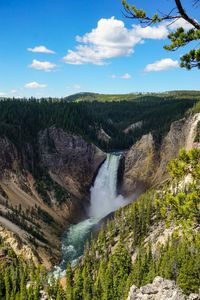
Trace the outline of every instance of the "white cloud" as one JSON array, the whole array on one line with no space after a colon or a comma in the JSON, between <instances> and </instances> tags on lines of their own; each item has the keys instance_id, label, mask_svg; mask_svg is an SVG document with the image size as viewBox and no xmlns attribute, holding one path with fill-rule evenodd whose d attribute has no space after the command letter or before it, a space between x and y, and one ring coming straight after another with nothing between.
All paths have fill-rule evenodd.
<instances>
[{"instance_id":1,"label":"white cloud","mask_svg":"<svg viewBox=\"0 0 200 300\"><path fill-rule=\"evenodd\" d=\"M74 84L72 88L75 90L80 90L81 88L82 87L78 84Z\"/></svg>"},{"instance_id":2,"label":"white cloud","mask_svg":"<svg viewBox=\"0 0 200 300\"><path fill-rule=\"evenodd\" d=\"M51 54L55 54L55 53L54 51L49 49L44 46L40 45L42 46L37 46L33 48L28 48L27 50L34 53L42 53Z\"/></svg>"},{"instance_id":3,"label":"white cloud","mask_svg":"<svg viewBox=\"0 0 200 300\"><path fill-rule=\"evenodd\" d=\"M36 82L29 82L31 83L27 83L24 87L28 89L34 89L45 88L48 86L45 84L40 84Z\"/></svg>"},{"instance_id":4,"label":"white cloud","mask_svg":"<svg viewBox=\"0 0 200 300\"><path fill-rule=\"evenodd\" d=\"M113 74L111 77L111 78L116 79L117 78L126 79L127 80L132 78L132 76L128 73L124 73L126 74L120 75Z\"/></svg>"},{"instance_id":5,"label":"white cloud","mask_svg":"<svg viewBox=\"0 0 200 300\"><path fill-rule=\"evenodd\" d=\"M6 93L2 92L0 92L0 97L6 97L8 95Z\"/></svg>"},{"instance_id":6,"label":"white cloud","mask_svg":"<svg viewBox=\"0 0 200 300\"><path fill-rule=\"evenodd\" d=\"M14 94L18 92L16 89L13 89L9 92L13 94Z\"/></svg>"},{"instance_id":7,"label":"white cloud","mask_svg":"<svg viewBox=\"0 0 200 300\"><path fill-rule=\"evenodd\" d=\"M174 22L167 23L169 24L169 28L173 30L177 30L176 29L181 27L185 29L187 31L193 28L193 26L188 22L182 18L179 19Z\"/></svg>"},{"instance_id":8,"label":"white cloud","mask_svg":"<svg viewBox=\"0 0 200 300\"><path fill-rule=\"evenodd\" d=\"M173 68L175 68L179 67L179 64L177 60L173 60L169 58L165 58L167 59L163 59L159 61L154 62L156 63L148 64L145 68L145 72L148 72L161 71Z\"/></svg>"},{"instance_id":9,"label":"white cloud","mask_svg":"<svg viewBox=\"0 0 200 300\"><path fill-rule=\"evenodd\" d=\"M131 29L126 28L124 22L116 19L113 17L109 19L100 19L95 29L81 37L77 35L76 40L79 44L77 45L75 50L69 50L64 58L65 63L78 65L83 64L92 64L101 65L105 64L105 60L112 58L131 55L134 51L134 47L135 45L143 42L143 39L162 39L166 38L169 32L166 26L160 25L158 26L142 28L140 25L133 25Z\"/></svg>"},{"instance_id":10,"label":"white cloud","mask_svg":"<svg viewBox=\"0 0 200 300\"><path fill-rule=\"evenodd\" d=\"M77 91L81 90L82 86L81 88L81 85L77 84L73 84L75 85L68 86L65 88L72 90L76 90Z\"/></svg>"},{"instance_id":11,"label":"white cloud","mask_svg":"<svg viewBox=\"0 0 200 300\"><path fill-rule=\"evenodd\" d=\"M35 59L31 62L33 63L29 65L29 67L34 69L41 70L47 72L49 72L53 70L57 67L57 65L48 61L40 61Z\"/></svg>"},{"instance_id":12,"label":"white cloud","mask_svg":"<svg viewBox=\"0 0 200 300\"><path fill-rule=\"evenodd\" d=\"M120 76L120 78L125 79L131 79L132 77L129 73L125 73L125 74Z\"/></svg>"},{"instance_id":13,"label":"white cloud","mask_svg":"<svg viewBox=\"0 0 200 300\"><path fill-rule=\"evenodd\" d=\"M143 27L140 25L134 25L133 27L133 31L134 29L136 35L140 37L142 39L154 39L159 40L167 38L167 37L169 33L168 29L167 29L166 25L160 25L156 27L152 27L148 26L149 27Z\"/></svg>"}]
</instances>

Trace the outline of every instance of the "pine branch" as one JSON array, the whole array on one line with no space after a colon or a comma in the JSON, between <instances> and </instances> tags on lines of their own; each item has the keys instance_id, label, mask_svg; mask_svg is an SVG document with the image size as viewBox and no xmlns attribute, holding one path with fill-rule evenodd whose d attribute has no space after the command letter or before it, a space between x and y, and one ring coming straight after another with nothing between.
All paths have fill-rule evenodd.
<instances>
[{"instance_id":1,"label":"pine branch","mask_svg":"<svg viewBox=\"0 0 200 300\"><path fill-rule=\"evenodd\" d=\"M175 0L177 7L181 17L184 19L189 23L195 27L196 29L200 29L200 25L197 21L190 17L188 15L184 9L180 0Z\"/></svg>"}]
</instances>

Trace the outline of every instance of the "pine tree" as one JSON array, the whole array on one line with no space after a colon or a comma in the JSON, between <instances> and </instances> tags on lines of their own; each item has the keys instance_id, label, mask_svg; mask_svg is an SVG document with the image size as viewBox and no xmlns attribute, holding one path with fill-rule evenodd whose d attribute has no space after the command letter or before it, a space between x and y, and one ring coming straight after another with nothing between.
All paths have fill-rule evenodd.
<instances>
[{"instance_id":1,"label":"pine tree","mask_svg":"<svg viewBox=\"0 0 200 300\"><path fill-rule=\"evenodd\" d=\"M73 294L73 299L79 300L83 300L83 295L82 297L83 290L83 286L82 269L79 267L77 267L75 271L74 277Z\"/></svg>"},{"instance_id":2,"label":"pine tree","mask_svg":"<svg viewBox=\"0 0 200 300\"><path fill-rule=\"evenodd\" d=\"M0 272L0 299L3 299L3 295L5 294L5 282L3 276L2 272L1 274Z\"/></svg>"},{"instance_id":3,"label":"pine tree","mask_svg":"<svg viewBox=\"0 0 200 300\"><path fill-rule=\"evenodd\" d=\"M66 300L73 300L73 274L72 269L70 264L68 264L66 271Z\"/></svg>"},{"instance_id":4,"label":"pine tree","mask_svg":"<svg viewBox=\"0 0 200 300\"><path fill-rule=\"evenodd\" d=\"M58 286L57 291L56 300L63 300L64 299L63 296L63 291L59 283Z\"/></svg>"},{"instance_id":5,"label":"pine tree","mask_svg":"<svg viewBox=\"0 0 200 300\"><path fill-rule=\"evenodd\" d=\"M85 260L85 262L82 273L83 283L83 299L86 300L91 300L92 298L92 273L90 269L90 261L86 262Z\"/></svg>"},{"instance_id":6,"label":"pine tree","mask_svg":"<svg viewBox=\"0 0 200 300\"><path fill-rule=\"evenodd\" d=\"M26 300L27 298L27 291L26 287L25 278L24 274L22 274L20 286L20 300Z\"/></svg>"},{"instance_id":7,"label":"pine tree","mask_svg":"<svg viewBox=\"0 0 200 300\"><path fill-rule=\"evenodd\" d=\"M6 300L10 300L11 289L10 274L10 270L8 266L5 271L5 279L4 277L5 285L5 292Z\"/></svg>"}]
</instances>

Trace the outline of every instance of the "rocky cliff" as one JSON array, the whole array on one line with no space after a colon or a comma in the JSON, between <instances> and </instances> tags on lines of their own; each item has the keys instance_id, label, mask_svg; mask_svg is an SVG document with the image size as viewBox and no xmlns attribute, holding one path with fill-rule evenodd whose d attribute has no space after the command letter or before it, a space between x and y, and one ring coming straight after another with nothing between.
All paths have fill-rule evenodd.
<instances>
[{"instance_id":1,"label":"rocky cliff","mask_svg":"<svg viewBox=\"0 0 200 300\"><path fill-rule=\"evenodd\" d=\"M147 188L159 184L168 178L166 167L170 160L178 155L180 149L184 148L187 150L200 146L194 142L195 140L197 125L200 120L200 113L180 120L173 122L169 131L159 148L157 146L154 140L152 133L145 135L124 154L122 161L124 166L121 186L121 191L125 196L134 197L134 194L145 190Z\"/></svg>"},{"instance_id":2,"label":"rocky cliff","mask_svg":"<svg viewBox=\"0 0 200 300\"><path fill-rule=\"evenodd\" d=\"M185 295L180 288L177 287L174 281L166 280L158 276L154 279L154 280L152 284L148 284L140 288L137 288L134 284L130 289L130 291L127 300L198 300L200 299L200 295L196 294L191 294L188 296Z\"/></svg>"},{"instance_id":3,"label":"rocky cliff","mask_svg":"<svg viewBox=\"0 0 200 300\"><path fill-rule=\"evenodd\" d=\"M92 144L88 143L81 137L70 135L62 130L52 127L39 133L39 150L41 162L44 167L47 168L52 178L64 187L71 193L79 199L87 197L92 182L98 168L106 157L106 155L98 148Z\"/></svg>"},{"instance_id":4,"label":"rocky cliff","mask_svg":"<svg viewBox=\"0 0 200 300\"><path fill-rule=\"evenodd\" d=\"M133 198L135 193L144 191L147 187L151 185L152 180L154 176L155 169L158 165L158 155L156 152L155 145L152 134L150 133L147 135L145 135L137 142L131 148L125 155L123 159L124 159L124 166L122 186L122 193L127 196L132 196Z\"/></svg>"},{"instance_id":5,"label":"rocky cliff","mask_svg":"<svg viewBox=\"0 0 200 300\"><path fill-rule=\"evenodd\" d=\"M0 223L2 226L0 232L0 238L6 243L13 248L16 253L22 251L24 257L28 259L32 255L35 261L45 264L47 268L51 268L52 264L59 261L60 257L60 237L68 223L74 222L85 215L85 207L88 203L90 186L99 167L106 157L102 151L92 144L88 143L82 138L78 136L71 135L58 128L52 127L39 132L38 138L34 145L26 144L23 149L19 149L5 137L0 139ZM24 245L24 250L18 250L22 247L16 245Z\"/></svg>"}]
</instances>

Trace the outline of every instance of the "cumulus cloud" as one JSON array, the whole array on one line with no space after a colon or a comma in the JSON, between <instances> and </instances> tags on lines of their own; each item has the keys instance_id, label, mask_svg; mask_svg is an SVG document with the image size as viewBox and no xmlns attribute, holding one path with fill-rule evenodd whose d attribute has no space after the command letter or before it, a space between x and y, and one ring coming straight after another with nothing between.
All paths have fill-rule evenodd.
<instances>
[{"instance_id":1,"label":"cumulus cloud","mask_svg":"<svg viewBox=\"0 0 200 300\"><path fill-rule=\"evenodd\" d=\"M127 80L132 78L132 76L128 73L126 73L122 75L118 75L114 74L110 77L114 79L116 78L127 79Z\"/></svg>"},{"instance_id":2,"label":"cumulus cloud","mask_svg":"<svg viewBox=\"0 0 200 300\"><path fill-rule=\"evenodd\" d=\"M0 97L4 97L8 95L7 94L3 92L0 92Z\"/></svg>"},{"instance_id":3,"label":"cumulus cloud","mask_svg":"<svg viewBox=\"0 0 200 300\"><path fill-rule=\"evenodd\" d=\"M37 82L32 82L25 84L25 86L24 87L28 89L34 89L45 88L48 86L45 84L41 84Z\"/></svg>"},{"instance_id":4,"label":"cumulus cloud","mask_svg":"<svg viewBox=\"0 0 200 300\"><path fill-rule=\"evenodd\" d=\"M160 25L156 27L152 27L148 26L149 27L143 27L140 25L134 25L133 28L133 30L137 36L138 36L142 39L152 39L159 40L167 38L167 37L169 33L168 29L167 29L166 25Z\"/></svg>"},{"instance_id":5,"label":"cumulus cloud","mask_svg":"<svg viewBox=\"0 0 200 300\"><path fill-rule=\"evenodd\" d=\"M151 64L148 64L145 68L145 72L148 72L161 71L173 68L175 68L179 67L179 64L177 60L173 60L169 58L165 58L167 59L163 59L155 62Z\"/></svg>"},{"instance_id":6,"label":"cumulus cloud","mask_svg":"<svg viewBox=\"0 0 200 300\"><path fill-rule=\"evenodd\" d=\"M79 65L84 64L90 64L103 65L107 59L118 57L131 55L134 51L134 46L138 44L143 42L143 39L162 39L166 38L168 34L168 30L166 26L162 25L151 27L142 28L140 25L133 25L131 29L126 28L124 22L116 19L113 17L109 19L103 18L98 21L97 27L90 32L81 37L77 35L76 40L78 43L75 50L68 50L67 54L63 59L66 63L71 64Z\"/></svg>"},{"instance_id":7,"label":"cumulus cloud","mask_svg":"<svg viewBox=\"0 0 200 300\"><path fill-rule=\"evenodd\" d=\"M48 61L40 61L35 59L31 62L33 63L29 65L29 67L37 70L41 70L47 72L49 72L53 70L57 67L57 65Z\"/></svg>"},{"instance_id":8,"label":"cumulus cloud","mask_svg":"<svg viewBox=\"0 0 200 300\"><path fill-rule=\"evenodd\" d=\"M42 46L37 46L33 48L30 48L26 49L30 52L37 53L54 54L56 53L54 51L47 48L47 47L40 45Z\"/></svg>"}]
</instances>

